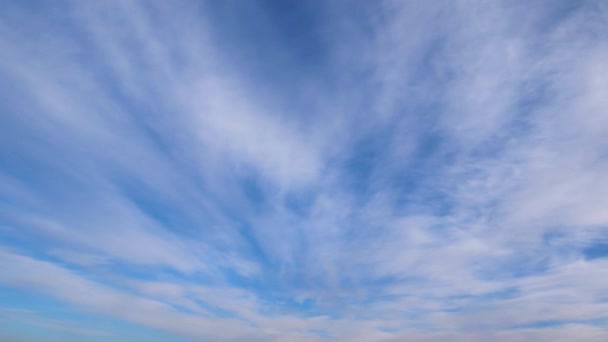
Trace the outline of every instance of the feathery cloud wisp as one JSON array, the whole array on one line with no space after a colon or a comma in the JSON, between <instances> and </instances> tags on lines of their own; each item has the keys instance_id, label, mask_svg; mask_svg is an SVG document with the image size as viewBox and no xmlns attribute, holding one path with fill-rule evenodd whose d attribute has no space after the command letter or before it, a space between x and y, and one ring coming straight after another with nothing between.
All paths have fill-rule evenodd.
<instances>
[{"instance_id":1,"label":"feathery cloud wisp","mask_svg":"<svg viewBox=\"0 0 608 342\"><path fill-rule=\"evenodd\" d=\"M287 8L275 3L217 4L182 1L162 4L137 1L78 2L32 5L8 2L0 15L0 279L3 292L0 315L60 340L108 338L129 340L139 333L159 339L294 341L348 340L353 341L449 340L605 340L608 244L608 161L608 80L608 8L598 1L533 4L518 1L486 3L474 0L448 4L383 1L375 3L299 3ZM0 338L39 339L23 330L0 327ZM56 313L57 307L108 323L107 327ZM23 298L34 295L49 301L37 305Z\"/></svg>"}]
</instances>

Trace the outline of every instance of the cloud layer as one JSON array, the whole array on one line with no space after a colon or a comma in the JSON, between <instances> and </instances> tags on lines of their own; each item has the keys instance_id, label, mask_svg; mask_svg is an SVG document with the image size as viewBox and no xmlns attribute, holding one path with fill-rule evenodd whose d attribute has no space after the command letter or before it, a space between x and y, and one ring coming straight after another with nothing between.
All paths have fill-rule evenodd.
<instances>
[{"instance_id":1,"label":"cloud layer","mask_svg":"<svg viewBox=\"0 0 608 342\"><path fill-rule=\"evenodd\" d=\"M600 341L608 339L608 158L608 7L600 1L526 1L429 3L401 1L280 4L264 1L247 3L107 1L102 3L67 1L51 4L6 3L0 15L0 281L2 291L53 300L46 305L0 297L0 337L29 341L62 334L57 340L131 339L141 332L160 340L247 341L559 340ZM94 324L54 313L58 306L76 315L91 315ZM19 323L42 331L40 337L15 328ZM132 323L120 329L99 321Z\"/></svg>"}]
</instances>

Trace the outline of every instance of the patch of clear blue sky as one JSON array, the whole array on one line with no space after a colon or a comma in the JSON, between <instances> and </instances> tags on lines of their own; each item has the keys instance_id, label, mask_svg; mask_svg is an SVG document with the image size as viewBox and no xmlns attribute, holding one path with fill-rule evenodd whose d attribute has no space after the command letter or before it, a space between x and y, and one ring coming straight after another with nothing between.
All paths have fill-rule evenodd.
<instances>
[{"instance_id":1,"label":"patch of clear blue sky","mask_svg":"<svg viewBox=\"0 0 608 342\"><path fill-rule=\"evenodd\" d=\"M39 341L88 341L92 342L109 340L116 341L150 341L154 342L175 341L190 341L158 330L149 328L84 311L78 307L67 305L64 302L34 293L26 289L18 289L1 286L0 291L0 301L2 305L0 312L0 338L8 341L12 338Z\"/></svg>"}]
</instances>

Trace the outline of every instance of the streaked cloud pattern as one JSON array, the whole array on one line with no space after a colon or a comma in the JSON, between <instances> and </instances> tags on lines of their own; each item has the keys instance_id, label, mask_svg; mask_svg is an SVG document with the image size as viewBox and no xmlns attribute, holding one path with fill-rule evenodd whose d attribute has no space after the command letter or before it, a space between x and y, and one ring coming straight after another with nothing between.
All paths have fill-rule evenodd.
<instances>
[{"instance_id":1,"label":"streaked cloud pattern","mask_svg":"<svg viewBox=\"0 0 608 342\"><path fill-rule=\"evenodd\" d=\"M565 341L608 341L608 4L603 1L295 1L60 1L4 1L0 6L0 340L19 341Z\"/></svg>"}]
</instances>

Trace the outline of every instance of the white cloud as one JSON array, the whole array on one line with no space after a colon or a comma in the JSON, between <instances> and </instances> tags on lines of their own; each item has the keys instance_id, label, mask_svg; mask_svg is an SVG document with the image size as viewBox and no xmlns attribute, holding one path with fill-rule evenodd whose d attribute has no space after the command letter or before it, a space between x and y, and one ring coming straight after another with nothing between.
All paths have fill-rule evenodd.
<instances>
[{"instance_id":1,"label":"white cloud","mask_svg":"<svg viewBox=\"0 0 608 342\"><path fill-rule=\"evenodd\" d=\"M41 176L30 175L24 168L0 172L0 195L11 200L0 204L0 217L14 239L44 245L29 254L61 259L65 266L1 250L0 281L6 285L41 292L95 312L196 338L313 341L322 333L344 340L513 340L558 339L602 340L607 331L593 322L605 318L605 259L585 260L582 249L608 236L608 188L606 155L608 128L606 24L590 2L563 12L517 2L491 3L469 1L439 5L388 1L368 6L370 31L348 27L349 17L335 12L341 29L330 56L349 56L348 62L330 59L332 85L316 82L287 90L264 83L234 66L202 4L72 3L66 13L79 32L68 33L50 19L37 22L26 15L23 31L0 23L0 48L5 51L0 70L16 87L10 92L28 99L7 101L7 134L0 140L7 150L19 151L18 161L41 169ZM93 281L87 275L88 270L102 270L135 294ZM141 266L153 279L132 278L119 267ZM309 313L281 302L287 299L314 306ZM306 106L297 103L293 89L308 89ZM540 321L558 321L557 326L533 328ZM218 311L235 316L229 319L214 318ZM251 181L254 194L246 193Z\"/></svg>"}]
</instances>

